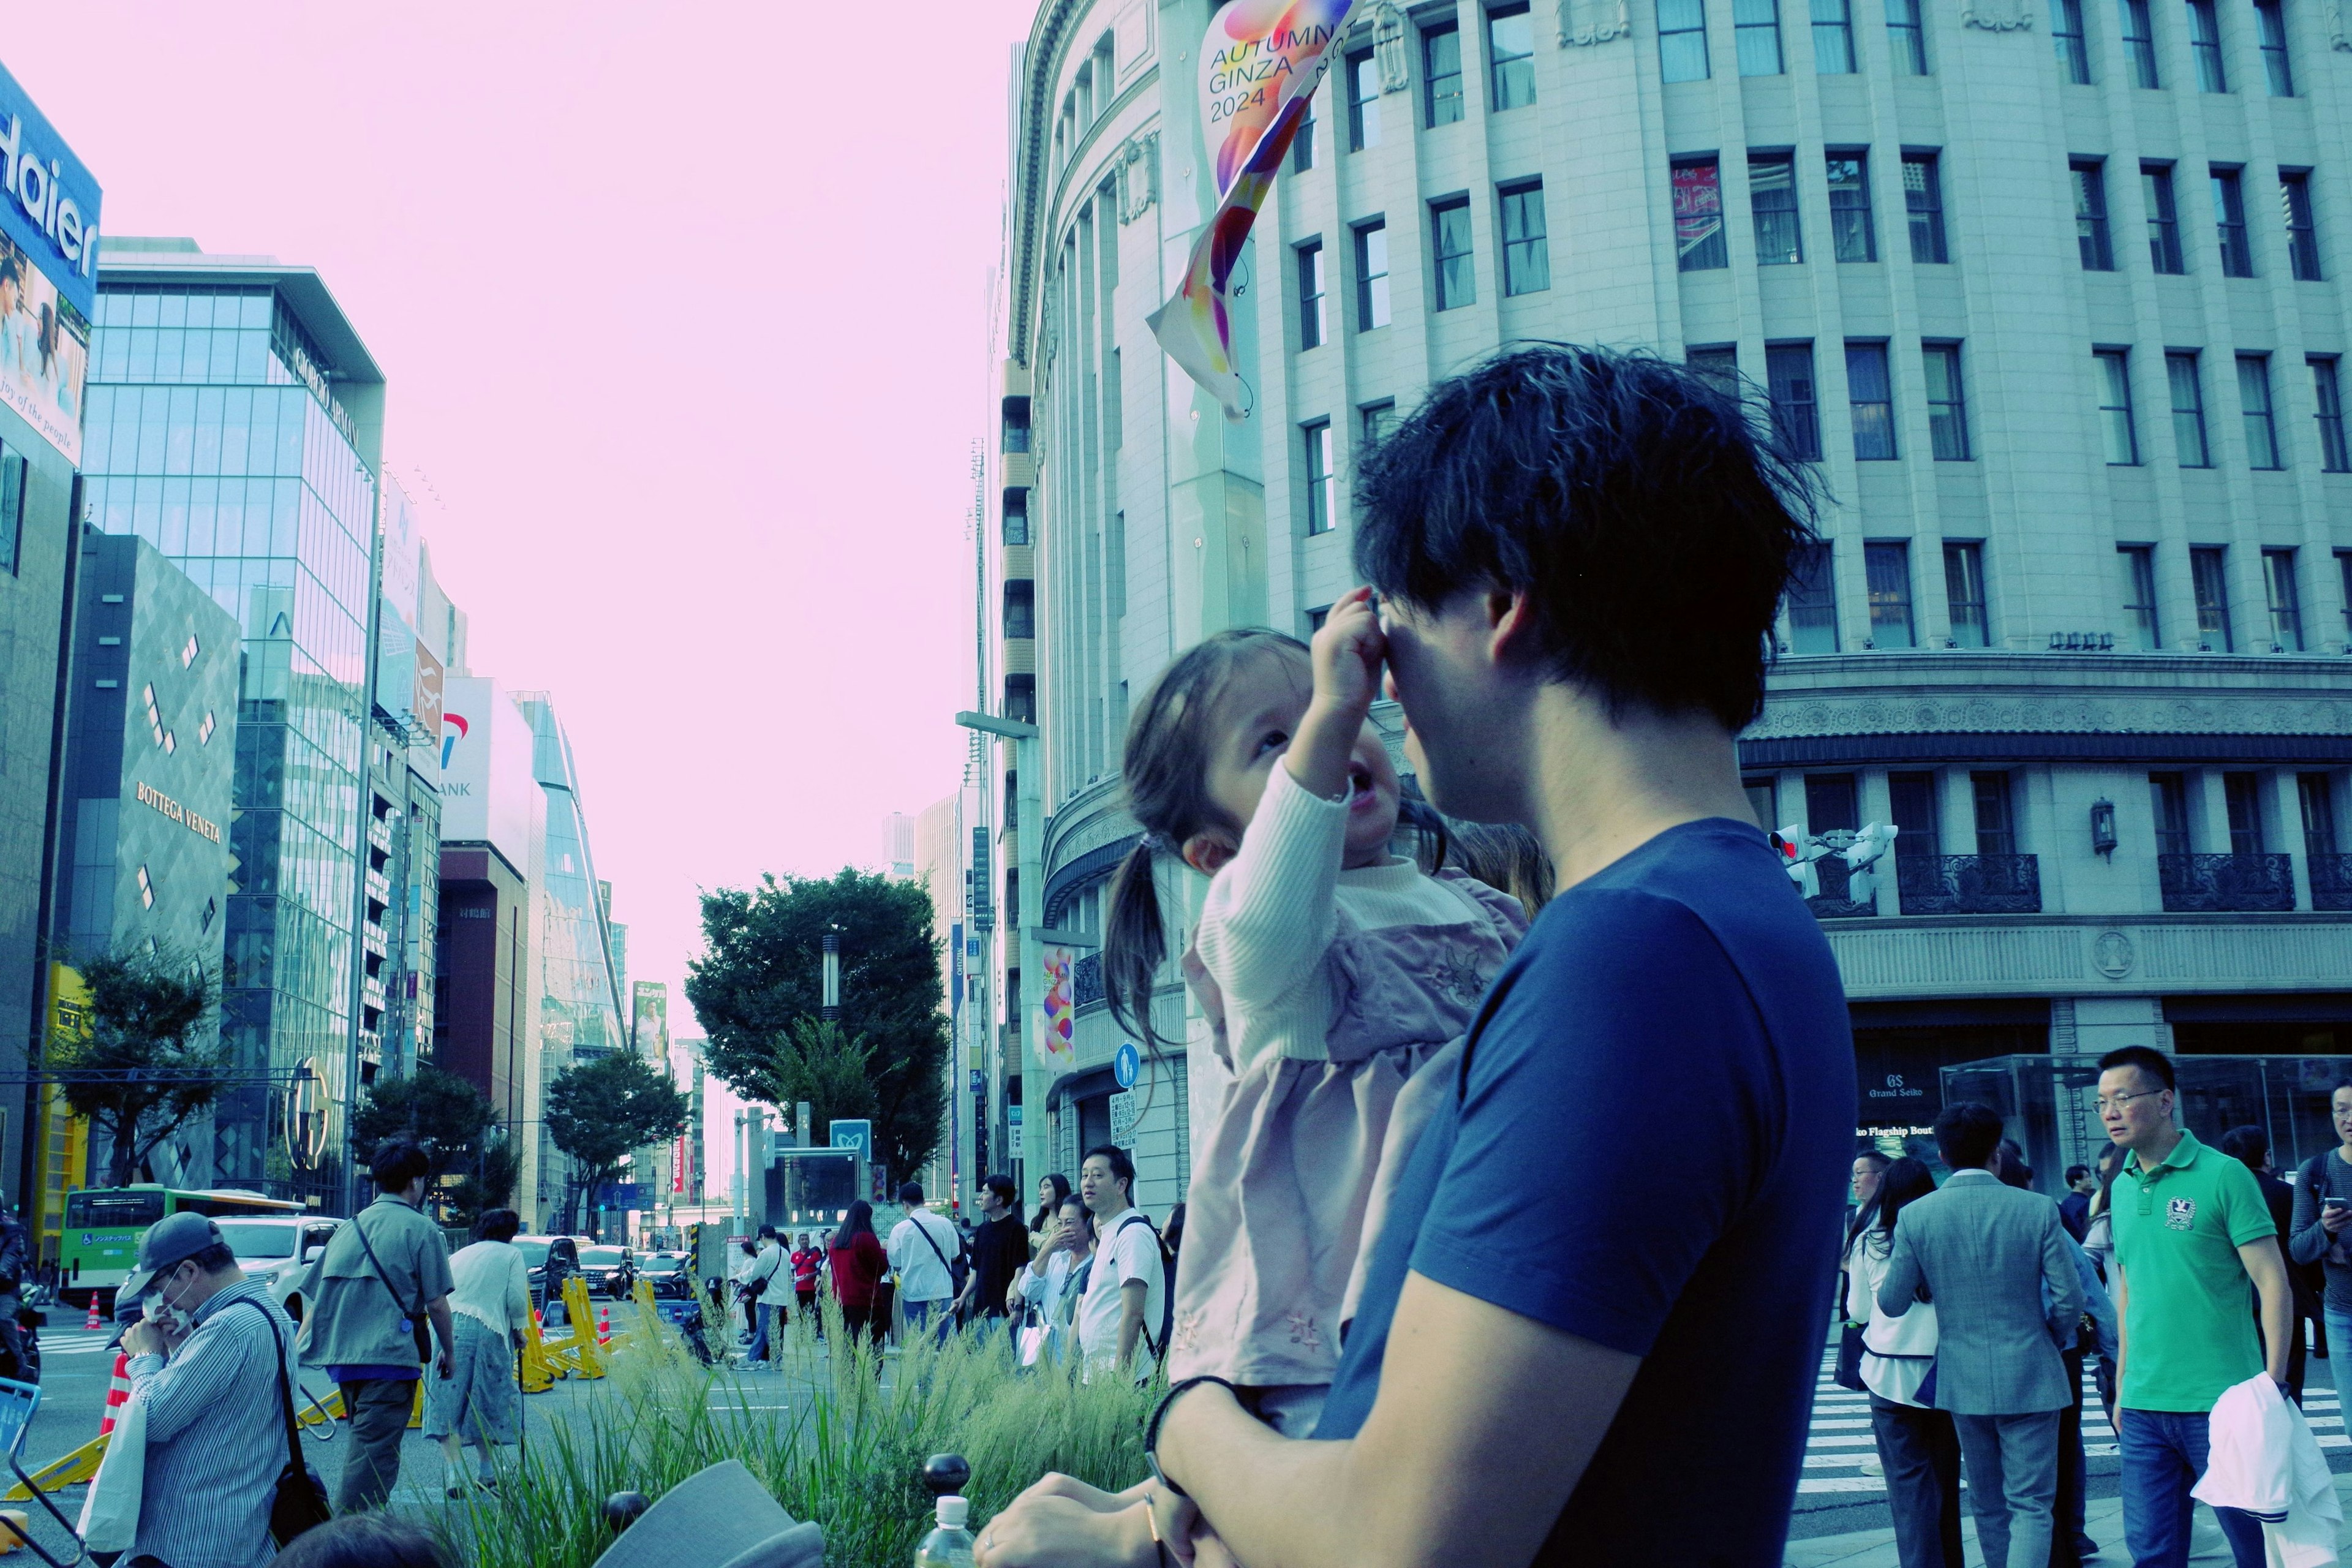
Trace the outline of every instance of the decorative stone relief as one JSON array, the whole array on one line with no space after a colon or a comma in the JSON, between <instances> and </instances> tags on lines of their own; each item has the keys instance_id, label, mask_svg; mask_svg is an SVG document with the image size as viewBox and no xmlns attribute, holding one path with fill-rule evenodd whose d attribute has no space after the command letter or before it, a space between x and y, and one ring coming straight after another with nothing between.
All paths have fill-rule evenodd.
<instances>
[{"instance_id":1,"label":"decorative stone relief","mask_svg":"<svg viewBox=\"0 0 2352 1568\"><path fill-rule=\"evenodd\" d=\"M1630 24L1625 0L1559 0L1559 41L1561 47L1594 46L1618 37L1630 37Z\"/></svg>"},{"instance_id":2,"label":"decorative stone relief","mask_svg":"<svg viewBox=\"0 0 2352 1568\"><path fill-rule=\"evenodd\" d=\"M2034 24L2028 0L1966 0L1961 13L1964 25L1995 32L2032 29Z\"/></svg>"},{"instance_id":3,"label":"decorative stone relief","mask_svg":"<svg viewBox=\"0 0 2352 1568\"><path fill-rule=\"evenodd\" d=\"M2329 35L2333 47L2337 50L2352 52L2352 0L2329 0L2327 7L2329 25Z\"/></svg>"},{"instance_id":4,"label":"decorative stone relief","mask_svg":"<svg viewBox=\"0 0 2352 1568\"><path fill-rule=\"evenodd\" d=\"M1158 178L1158 135L1157 132L1128 139L1118 150L1113 160L1117 174L1118 216L1122 227L1133 223L1156 205Z\"/></svg>"},{"instance_id":5,"label":"decorative stone relief","mask_svg":"<svg viewBox=\"0 0 2352 1568\"><path fill-rule=\"evenodd\" d=\"M2130 973L2135 963L2135 952L2130 940L2122 932L2111 930L2104 932L2095 939L2092 947L2092 961L2098 972L2110 980L2121 980Z\"/></svg>"},{"instance_id":6,"label":"decorative stone relief","mask_svg":"<svg viewBox=\"0 0 2352 1568\"><path fill-rule=\"evenodd\" d=\"M1376 60L1384 95L1403 92L1410 87L1410 69L1406 40L1409 30L1406 17L1393 0L1377 0L1371 10Z\"/></svg>"}]
</instances>

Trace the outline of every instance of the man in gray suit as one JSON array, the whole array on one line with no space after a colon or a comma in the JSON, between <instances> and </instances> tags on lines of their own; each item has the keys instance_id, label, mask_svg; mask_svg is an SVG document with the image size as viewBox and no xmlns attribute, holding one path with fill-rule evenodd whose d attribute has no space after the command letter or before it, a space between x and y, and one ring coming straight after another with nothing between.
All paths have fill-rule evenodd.
<instances>
[{"instance_id":1,"label":"man in gray suit","mask_svg":"<svg viewBox=\"0 0 2352 1568\"><path fill-rule=\"evenodd\" d=\"M1897 1223L1877 1305L1888 1316L1901 1316L1916 1300L1932 1299L1939 1320L1934 1405L1954 1415L1986 1568L2047 1568L2058 1479L2061 1411L2073 1404L2060 1346L2073 1342L2084 1300L2056 1204L2047 1197L2004 1185L1994 1173L2003 1123L1987 1106L1963 1102L1945 1109L1933 1128L1944 1159L1955 1173L1941 1189L1906 1206Z\"/></svg>"}]
</instances>

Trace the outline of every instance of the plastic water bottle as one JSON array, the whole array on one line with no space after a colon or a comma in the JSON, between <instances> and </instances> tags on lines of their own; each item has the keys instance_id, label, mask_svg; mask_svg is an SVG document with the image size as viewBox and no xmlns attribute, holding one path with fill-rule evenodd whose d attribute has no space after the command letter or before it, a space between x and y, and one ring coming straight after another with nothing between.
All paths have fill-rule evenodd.
<instances>
[{"instance_id":1,"label":"plastic water bottle","mask_svg":"<svg viewBox=\"0 0 2352 1568\"><path fill-rule=\"evenodd\" d=\"M974 1539L965 1528L969 1515L969 1500L958 1495L939 1496L935 1504L935 1529L923 1540L914 1557L914 1568L973 1568L975 1554Z\"/></svg>"}]
</instances>

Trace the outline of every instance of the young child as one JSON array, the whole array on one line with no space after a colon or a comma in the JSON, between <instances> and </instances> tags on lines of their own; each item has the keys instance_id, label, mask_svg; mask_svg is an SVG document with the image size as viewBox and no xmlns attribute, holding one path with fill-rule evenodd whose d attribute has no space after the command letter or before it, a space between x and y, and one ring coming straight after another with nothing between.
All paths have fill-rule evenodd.
<instances>
[{"instance_id":1,"label":"young child","mask_svg":"<svg viewBox=\"0 0 2352 1568\"><path fill-rule=\"evenodd\" d=\"M1528 922L1519 901L1449 868L1433 874L1391 850L1402 815L1444 861L1443 824L1424 804L1407 801L1368 711L1379 688L1381 640L1369 595L1360 590L1336 604L1311 649L1272 631L1225 631L1183 654L1157 681L1131 721L1123 760L1130 809L1147 836L1118 870L1106 934L1106 984L1115 1017L1157 1047L1150 997L1167 945L1154 883L1154 857L1171 854L1212 880L1182 969L1233 1076L1213 1126L1196 1135L1183 1270L1178 1279L1167 1361L1171 1380L1212 1373L1239 1385L1260 1417L1293 1436L1310 1433L1339 1358L1342 1307L1394 1103L1415 1068L1460 1035Z\"/></svg>"}]
</instances>

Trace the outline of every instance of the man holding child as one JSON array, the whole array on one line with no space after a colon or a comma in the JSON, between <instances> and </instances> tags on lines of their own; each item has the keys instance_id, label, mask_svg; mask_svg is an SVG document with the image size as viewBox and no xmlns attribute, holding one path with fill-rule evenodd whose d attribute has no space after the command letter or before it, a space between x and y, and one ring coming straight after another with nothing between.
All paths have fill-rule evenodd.
<instances>
[{"instance_id":1,"label":"man holding child","mask_svg":"<svg viewBox=\"0 0 2352 1568\"><path fill-rule=\"evenodd\" d=\"M1334 605L1316 661L1359 659L1404 708L1407 754L1430 801L1452 817L1531 828L1554 866L1559 891L1492 983L1383 1205L1335 1378L1310 1441L1277 1436L1214 1378L1178 1383L1152 1422L1148 1518L1091 1510L1049 1481L982 1529L979 1563L1155 1562L1161 1541L1184 1556L1269 1568L1378 1564L1779 1563L1828 1321L1853 1100L1852 1037L1830 950L1748 809L1733 739L1761 707L1766 652L1792 558L1810 542L1811 482L1726 384L1649 355L1541 344L1509 352L1443 385L1360 466L1354 559L1369 587ZM1661 1116L1693 1153L1676 1223L1662 1225L1644 1181Z\"/></svg>"}]
</instances>

